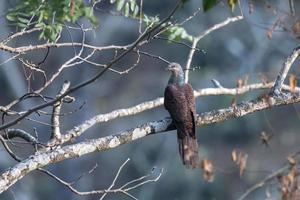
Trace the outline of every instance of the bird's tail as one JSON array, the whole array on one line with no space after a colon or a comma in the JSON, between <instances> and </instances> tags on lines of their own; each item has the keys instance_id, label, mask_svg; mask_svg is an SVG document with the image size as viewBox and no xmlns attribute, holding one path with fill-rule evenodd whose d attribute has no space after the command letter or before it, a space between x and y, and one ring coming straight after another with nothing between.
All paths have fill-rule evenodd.
<instances>
[{"instance_id":1,"label":"bird's tail","mask_svg":"<svg viewBox=\"0 0 300 200\"><path fill-rule=\"evenodd\" d=\"M198 145L197 140L196 138L191 136L188 134L184 135L182 136L184 137L178 137L179 151L182 161L185 166L189 168L195 168L198 166L199 166Z\"/></svg>"}]
</instances>

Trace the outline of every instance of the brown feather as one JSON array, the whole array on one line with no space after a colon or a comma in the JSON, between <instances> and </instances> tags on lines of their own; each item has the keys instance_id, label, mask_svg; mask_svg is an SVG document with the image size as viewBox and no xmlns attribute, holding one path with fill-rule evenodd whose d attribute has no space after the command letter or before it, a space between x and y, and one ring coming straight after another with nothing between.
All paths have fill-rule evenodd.
<instances>
[{"instance_id":1,"label":"brown feather","mask_svg":"<svg viewBox=\"0 0 300 200\"><path fill-rule=\"evenodd\" d=\"M178 139L179 151L183 164L190 168L190 167L194 168L198 166L199 164L198 149L198 145L195 133L195 123L196 113L195 100L192 88L190 84L184 84L181 86L175 84L171 84L166 87L165 92L165 97L164 106L169 112L173 121L173 122L177 129L177 135Z\"/></svg>"}]
</instances>

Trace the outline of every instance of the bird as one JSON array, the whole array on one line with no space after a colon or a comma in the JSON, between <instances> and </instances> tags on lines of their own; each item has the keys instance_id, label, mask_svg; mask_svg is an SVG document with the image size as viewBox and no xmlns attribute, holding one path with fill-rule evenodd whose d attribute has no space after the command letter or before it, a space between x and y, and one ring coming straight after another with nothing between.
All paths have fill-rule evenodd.
<instances>
[{"instance_id":1,"label":"bird","mask_svg":"<svg viewBox=\"0 0 300 200\"><path fill-rule=\"evenodd\" d=\"M195 168L199 166L198 145L196 135L195 118L196 120L196 108L195 99L192 86L188 83L184 83L184 74L181 66L177 63L170 63L166 69L172 73L169 80L164 92L164 108L168 111L177 130L177 135L178 141L179 151L183 164L188 168Z\"/></svg>"}]
</instances>

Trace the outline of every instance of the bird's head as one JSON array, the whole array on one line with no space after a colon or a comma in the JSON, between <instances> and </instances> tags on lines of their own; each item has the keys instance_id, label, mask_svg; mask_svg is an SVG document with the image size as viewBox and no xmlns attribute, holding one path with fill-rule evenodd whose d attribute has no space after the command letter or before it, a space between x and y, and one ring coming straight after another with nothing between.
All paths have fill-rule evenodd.
<instances>
[{"instance_id":1,"label":"bird's head","mask_svg":"<svg viewBox=\"0 0 300 200\"><path fill-rule=\"evenodd\" d=\"M181 64L175 63L170 63L166 69L168 71L169 71L174 74L177 75L183 74L183 71L180 65Z\"/></svg>"}]
</instances>

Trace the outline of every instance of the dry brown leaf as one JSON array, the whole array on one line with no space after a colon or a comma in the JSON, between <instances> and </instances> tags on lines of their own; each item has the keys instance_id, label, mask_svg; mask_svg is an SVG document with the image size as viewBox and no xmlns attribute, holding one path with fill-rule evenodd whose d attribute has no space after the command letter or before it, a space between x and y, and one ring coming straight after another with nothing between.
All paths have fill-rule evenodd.
<instances>
[{"instance_id":1,"label":"dry brown leaf","mask_svg":"<svg viewBox=\"0 0 300 200\"><path fill-rule=\"evenodd\" d=\"M239 162L240 174L239 172L240 178L242 176L244 171L246 167L248 155L246 154L242 154L244 155L240 157L240 164Z\"/></svg>"},{"instance_id":2,"label":"dry brown leaf","mask_svg":"<svg viewBox=\"0 0 300 200\"><path fill-rule=\"evenodd\" d=\"M243 86L243 79L239 78L237 81L237 87L240 88Z\"/></svg>"},{"instance_id":3,"label":"dry brown leaf","mask_svg":"<svg viewBox=\"0 0 300 200\"><path fill-rule=\"evenodd\" d=\"M213 165L209 160L205 159L201 161L201 168L204 170L203 175L204 180L209 181L207 182L212 182L214 178L214 169Z\"/></svg>"},{"instance_id":4,"label":"dry brown leaf","mask_svg":"<svg viewBox=\"0 0 300 200\"><path fill-rule=\"evenodd\" d=\"M249 75L245 75L243 80L243 84L244 86L248 84L249 79Z\"/></svg>"},{"instance_id":5,"label":"dry brown leaf","mask_svg":"<svg viewBox=\"0 0 300 200\"><path fill-rule=\"evenodd\" d=\"M254 4L253 0L248 0L249 14L252 14L254 11Z\"/></svg>"},{"instance_id":6,"label":"dry brown leaf","mask_svg":"<svg viewBox=\"0 0 300 200\"><path fill-rule=\"evenodd\" d=\"M259 75L262 83L265 84L269 83L270 82L268 78L265 74L260 73Z\"/></svg>"},{"instance_id":7,"label":"dry brown leaf","mask_svg":"<svg viewBox=\"0 0 300 200\"><path fill-rule=\"evenodd\" d=\"M230 107L236 107L237 105L237 98L235 96L232 100L230 105L232 106Z\"/></svg>"},{"instance_id":8,"label":"dry brown leaf","mask_svg":"<svg viewBox=\"0 0 300 200\"><path fill-rule=\"evenodd\" d=\"M292 74L291 76L290 74L289 81L289 85L293 92L294 90L295 92L295 89L297 85L297 77L296 76Z\"/></svg>"},{"instance_id":9,"label":"dry brown leaf","mask_svg":"<svg viewBox=\"0 0 300 200\"><path fill-rule=\"evenodd\" d=\"M272 37L273 30L269 29L266 33L268 38L271 39Z\"/></svg>"},{"instance_id":10,"label":"dry brown leaf","mask_svg":"<svg viewBox=\"0 0 300 200\"><path fill-rule=\"evenodd\" d=\"M237 150L234 149L231 154L231 158L233 162L236 162L237 160Z\"/></svg>"},{"instance_id":11,"label":"dry brown leaf","mask_svg":"<svg viewBox=\"0 0 300 200\"><path fill-rule=\"evenodd\" d=\"M298 182L297 178L299 174L298 173L297 169L294 165L286 175L282 175L278 177L280 184L281 195L283 200L291 200L295 199L299 200L300 199L296 197L299 197L298 191L299 185L298 187ZM294 159L289 159L293 162Z\"/></svg>"},{"instance_id":12,"label":"dry brown leaf","mask_svg":"<svg viewBox=\"0 0 300 200\"><path fill-rule=\"evenodd\" d=\"M69 12L70 16L74 17L72 16L74 16L75 4L74 0L70 0L70 11Z\"/></svg>"},{"instance_id":13,"label":"dry brown leaf","mask_svg":"<svg viewBox=\"0 0 300 200\"><path fill-rule=\"evenodd\" d=\"M231 158L234 163L239 167L239 172L240 176L242 176L246 167L247 162L248 154L246 154L242 152L238 152L237 150L233 150L231 154Z\"/></svg>"},{"instance_id":14,"label":"dry brown leaf","mask_svg":"<svg viewBox=\"0 0 300 200\"><path fill-rule=\"evenodd\" d=\"M260 139L264 145L268 147L269 145L269 143L273 135L274 134L269 134L264 131L262 131L261 134Z\"/></svg>"},{"instance_id":15,"label":"dry brown leaf","mask_svg":"<svg viewBox=\"0 0 300 200\"><path fill-rule=\"evenodd\" d=\"M290 183L294 183L296 179L297 175L297 171L294 169L293 169L286 175L288 176L286 176L289 182Z\"/></svg>"},{"instance_id":16,"label":"dry brown leaf","mask_svg":"<svg viewBox=\"0 0 300 200\"><path fill-rule=\"evenodd\" d=\"M300 21L299 20L297 21L293 24L292 29L293 33L296 34L300 32Z\"/></svg>"},{"instance_id":17,"label":"dry brown leaf","mask_svg":"<svg viewBox=\"0 0 300 200\"><path fill-rule=\"evenodd\" d=\"M290 165L292 166L296 165L296 161L294 157L292 156L288 156L287 159Z\"/></svg>"}]
</instances>

